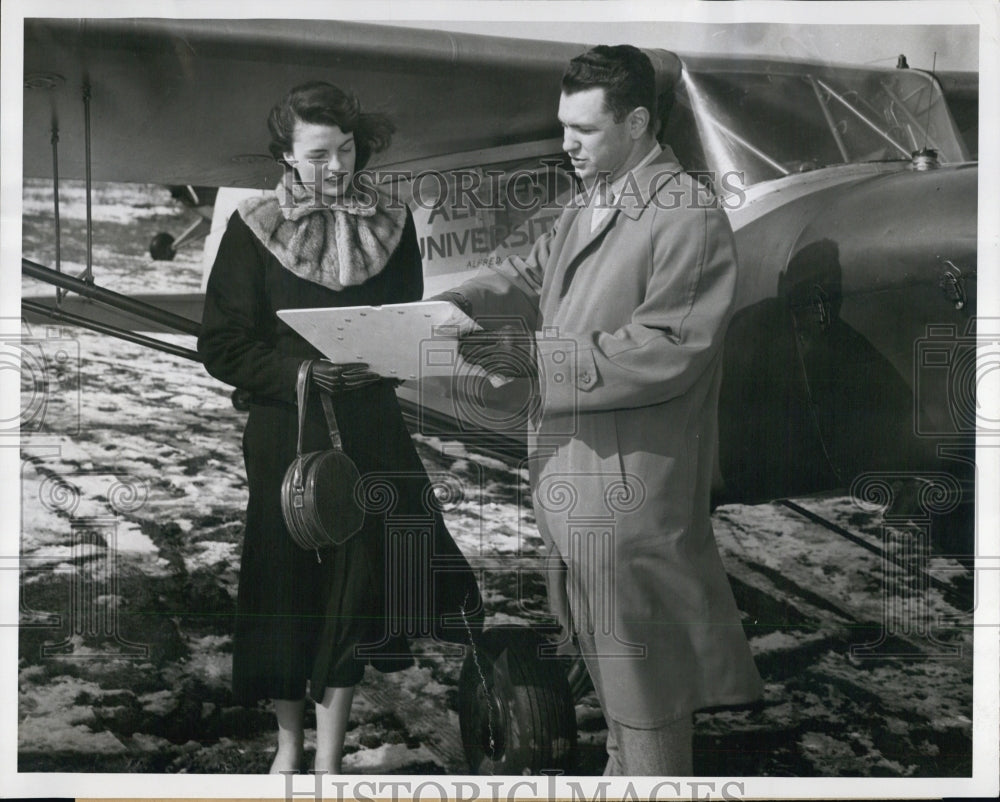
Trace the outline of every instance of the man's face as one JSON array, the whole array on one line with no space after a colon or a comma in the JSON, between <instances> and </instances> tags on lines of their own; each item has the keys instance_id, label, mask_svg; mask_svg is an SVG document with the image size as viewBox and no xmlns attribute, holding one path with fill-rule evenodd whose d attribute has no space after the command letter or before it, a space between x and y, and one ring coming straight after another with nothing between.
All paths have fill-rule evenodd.
<instances>
[{"instance_id":1,"label":"man's face","mask_svg":"<svg viewBox=\"0 0 1000 802\"><path fill-rule=\"evenodd\" d=\"M605 91L601 86L568 94L563 92L559 100L558 118L564 130L562 147L570 157L575 171L584 182L589 184L600 174L610 174L611 181L618 178L633 148L634 140L630 135L628 117L618 124L605 104Z\"/></svg>"}]
</instances>

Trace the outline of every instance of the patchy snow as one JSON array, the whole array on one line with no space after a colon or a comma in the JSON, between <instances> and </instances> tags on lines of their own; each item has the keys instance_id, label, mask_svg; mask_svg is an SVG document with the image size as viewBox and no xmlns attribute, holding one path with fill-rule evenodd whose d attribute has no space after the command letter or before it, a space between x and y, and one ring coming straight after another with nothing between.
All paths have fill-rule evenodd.
<instances>
[{"instance_id":1,"label":"patchy snow","mask_svg":"<svg viewBox=\"0 0 1000 802\"><path fill-rule=\"evenodd\" d=\"M207 635L188 639L187 643L190 655L187 661L186 670L191 676L195 676L209 685L221 688L227 688L231 680L231 648L232 638L228 635Z\"/></svg>"},{"instance_id":2,"label":"patchy snow","mask_svg":"<svg viewBox=\"0 0 1000 802\"><path fill-rule=\"evenodd\" d=\"M753 638L749 641L754 654L762 654L768 652L774 652L793 649L800 647L803 643L803 638L799 635L795 635L780 631L774 631L758 637Z\"/></svg>"},{"instance_id":3,"label":"patchy snow","mask_svg":"<svg viewBox=\"0 0 1000 802\"><path fill-rule=\"evenodd\" d=\"M161 690L139 696L138 700L144 712L161 715L171 712L177 705L177 701L176 694L170 690Z\"/></svg>"},{"instance_id":4,"label":"patchy snow","mask_svg":"<svg viewBox=\"0 0 1000 802\"><path fill-rule=\"evenodd\" d=\"M130 743L133 748L146 752L151 752L162 751L170 747L170 743L167 739L157 736L153 736L142 733L136 733L130 737Z\"/></svg>"},{"instance_id":5,"label":"patchy snow","mask_svg":"<svg viewBox=\"0 0 1000 802\"><path fill-rule=\"evenodd\" d=\"M75 566L64 561L73 556L72 549L68 546L52 546L36 549L25 553L25 556L30 556L30 562L34 567L46 562L56 562L52 567L52 571L73 571ZM25 576L24 581L34 581L41 578L37 573L29 573Z\"/></svg>"},{"instance_id":6,"label":"patchy snow","mask_svg":"<svg viewBox=\"0 0 1000 802\"><path fill-rule=\"evenodd\" d=\"M177 209L171 202L168 191L160 187L151 186L146 190L152 197L140 204L136 203L136 189L118 184L94 184L95 195L100 199L90 205L93 220L131 224L149 217L176 217ZM40 180L29 180L25 182L22 200L23 215L44 218L54 216L54 204L50 183ZM60 186L59 199L59 212L62 219L80 221L87 219L85 184L79 181L63 181Z\"/></svg>"},{"instance_id":7,"label":"patchy snow","mask_svg":"<svg viewBox=\"0 0 1000 802\"><path fill-rule=\"evenodd\" d=\"M196 214L172 202L166 189L155 185L98 184L93 185L92 219L93 225L92 266L98 283L120 293L197 292L201 284L203 242L196 241L180 248L172 262L155 262L148 252L150 239L162 230L176 237L198 218ZM46 266L55 267L54 209L50 182L26 178L23 187L23 256ZM86 221L85 184L79 181L63 181L60 188L61 271L74 275L82 273L86 266ZM54 291L51 286L29 279L23 279L22 295L51 296Z\"/></svg>"},{"instance_id":8,"label":"patchy snow","mask_svg":"<svg viewBox=\"0 0 1000 802\"><path fill-rule=\"evenodd\" d=\"M151 538L144 534L138 524L130 522L126 522L116 527L116 543L118 551L123 554L130 553L137 555L154 554L159 552Z\"/></svg>"},{"instance_id":9,"label":"patchy snow","mask_svg":"<svg viewBox=\"0 0 1000 802\"><path fill-rule=\"evenodd\" d=\"M56 752L75 751L95 756L122 753L128 751L123 742L108 731L95 732L85 725L77 725L66 722L62 717L47 717L41 720L29 717L18 724L19 740L20 748L31 751L52 751Z\"/></svg>"},{"instance_id":10,"label":"patchy snow","mask_svg":"<svg viewBox=\"0 0 1000 802\"><path fill-rule=\"evenodd\" d=\"M189 571L194 571L203 566L213 566L219 563L227 565L237 565L239 560L237 544L224 542L205 542L196 544L194 553L185 556L185 565Z\"/></svg>"},{"instance_id":11,"label":"patchy snow","mask_svg":"<svg viewBox=\"0 0 1000 802\"><path fill-rule=\"evenodd\" d=\"M90 753L103 754L125 751L125 746L111 732L94 730L96 724L95 703L110 694L94 683L64 678L56 678L20 702L19 742L24 750L84 750ZM111 691L115 696L120 691Z\"/></svg>"},{"instance_id":12,"label":"patchy snow","mask_svg":"<svg viewBox=\"0 0 1000 802\"><path fill-rule=\"evenodd\" d=\"M375 748L369 749L363 748L353 753L345 755L343 762L344 773L387 774L397 772L401 769L416 764L437 764L436 757L421 745L413 749L404 744L383 744Z\"/></svg>"}]
</instances>

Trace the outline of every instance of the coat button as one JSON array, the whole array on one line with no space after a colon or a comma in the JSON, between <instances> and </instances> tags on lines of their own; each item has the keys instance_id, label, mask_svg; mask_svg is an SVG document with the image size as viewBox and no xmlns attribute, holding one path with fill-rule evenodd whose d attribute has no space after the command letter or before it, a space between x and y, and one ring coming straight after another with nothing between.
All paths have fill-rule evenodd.
<instances>
[{"instance_id":1,"label":"coat button","mask_svg":"<svg viewBox=\"0 0 1000 802\"><path fill-rule=\"evenodd\" d=\"M592 383L593 379L589 371L585 370L579 374L579 379L582 384L588 384Z\"/></svg>"}]
</instances>

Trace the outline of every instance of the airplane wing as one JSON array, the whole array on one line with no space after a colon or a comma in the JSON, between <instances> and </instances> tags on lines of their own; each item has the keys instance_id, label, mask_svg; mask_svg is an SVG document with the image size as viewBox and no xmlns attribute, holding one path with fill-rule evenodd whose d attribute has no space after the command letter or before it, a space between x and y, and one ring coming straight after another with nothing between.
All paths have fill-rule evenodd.
<instances>
[{"instance_id":1,"label":"airplane wing","mask_svg":"<svg viewBox=\"0 0 1000 802\"><path fill-rule=\"evenodd\" d=\"M206 186L273 187L280 170L267 153L266 114L293 84L321 78L357 92L367 110L388 113L399 128L393 145L381 163L404 163L435 156L551 138L560 135L554 102L566 62L586 48L578 44L525 40L325 20L26 19L25 24L24 174L31 177L52 175L51 128L58 125L61 154L58 173L65 178L84 178L84 90L88 86L93 180ZM652 51L651 55L664 75L677 75L680 63L671 53Z\"/></svg>"}]
</instances>

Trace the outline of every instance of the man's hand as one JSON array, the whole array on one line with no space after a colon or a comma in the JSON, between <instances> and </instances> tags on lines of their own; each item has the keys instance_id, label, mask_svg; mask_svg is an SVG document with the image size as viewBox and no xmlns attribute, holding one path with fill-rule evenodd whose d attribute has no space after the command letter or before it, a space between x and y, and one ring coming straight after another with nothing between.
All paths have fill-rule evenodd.
<instances>
[{"instance_id":1,"label":"man's hand","mask_svg":"<svg viewBox=\"0 0 1000 802\"><path fill-rule=\"evenodd\" d=\"M476 331L461 337L459 341L459 353L466 361L481 367L489 374L510 378L522 378L535 376L537 372L533 334L515 326L507 325L495 330L484 330Z\"/></svg>"},{"instance_id":2,"label":"man's hand","mask_svg":"<svg viewBox=\"0 0 1000 802\"><path fill-rule=\"evenodd\" d=\"M361 363L338 364L325 360L317 360L314 364L312 370L312 380L317 387L331 394L335 395L350 391L380 381L382 377L370 371L367 364Z\"/></svg>"},{"instance_id":3,"label":"man's hand","mask_svg":"<svg viewBox=\"0 0 1000 802\"><path fill-rule=\"evenodd\" d=\"M457 336L461 337L481 328L470 315L470 311L468 303L463 296L453 292L445 292L427 299L431 301L446 301L452 306L448 317L436 321L436 327L440 329L445 328L453 328Z\"/></svg>"}]
</instances>

